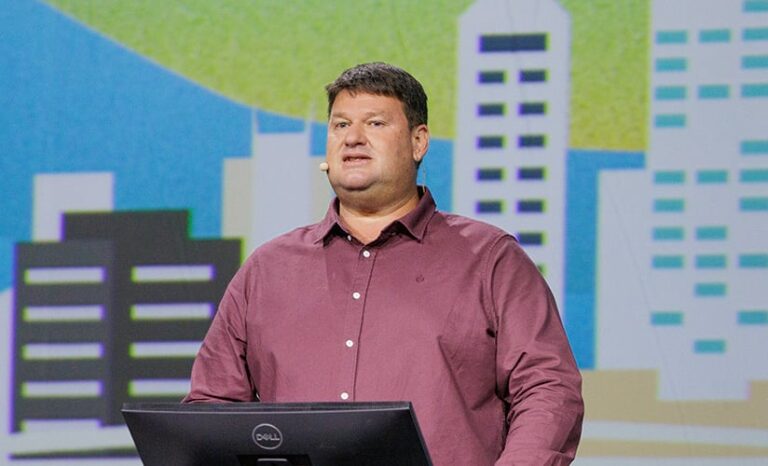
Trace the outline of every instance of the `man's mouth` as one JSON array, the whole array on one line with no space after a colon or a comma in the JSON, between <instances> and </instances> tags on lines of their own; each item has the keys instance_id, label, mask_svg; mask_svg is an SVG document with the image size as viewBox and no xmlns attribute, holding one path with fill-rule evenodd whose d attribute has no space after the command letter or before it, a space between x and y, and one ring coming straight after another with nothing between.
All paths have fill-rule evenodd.
<instances>
[{"instance_id":1,"label":"man's mouth","mask_svg":"<svg viewBox=\"0 0 768 466\"><path fill-rule=\"evenodd\" d=\"M355 154L351 155L347 155L343 156L342 161L345 163L354 163L363 162L371 159L370 158L370 157L366 155L358 154Z\"/></svg>"}]
</instances>

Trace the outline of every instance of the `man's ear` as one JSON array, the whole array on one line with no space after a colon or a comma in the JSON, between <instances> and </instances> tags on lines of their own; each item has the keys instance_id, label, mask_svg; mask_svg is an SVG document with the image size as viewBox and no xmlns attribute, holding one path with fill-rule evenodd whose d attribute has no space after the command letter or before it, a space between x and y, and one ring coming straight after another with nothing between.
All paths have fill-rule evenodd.
<instances>
[{"instance_id":1,"label":"man's ear","mask_svg":"<svg viewBox=\"0 0 768 466\"><path fill-rule=\"evenodd\" d=\"M411 134L413 150L413 155L414 161L419 162L421 161L427 152L429 145L429 141L430 137L429 130L426 124L422 124L415 127L411 130Z\"/></svg>"}]
</instances>

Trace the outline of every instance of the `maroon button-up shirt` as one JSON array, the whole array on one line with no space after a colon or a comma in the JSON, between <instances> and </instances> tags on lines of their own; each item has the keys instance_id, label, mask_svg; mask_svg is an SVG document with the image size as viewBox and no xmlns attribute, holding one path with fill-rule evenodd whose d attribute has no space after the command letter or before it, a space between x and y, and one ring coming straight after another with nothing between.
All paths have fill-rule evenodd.
<instances>
[{"instance_id":1,"label":"maroon button-up shirt","mask_svg":"<svg viewBox=\"0 0 768 466\"><path fill-rule=\"evenodd\" d=\"M184 401L240 401L291 402L314 401L411 401L435 466L535 465L568 464L574 456L580 435L583 410L580 388L581 381L552 296L540 274L512 236L495 227L460 216L437 212L431 195L426 190L415 210L386 228L377 240L365 246L343 231L335 202L322 222L294 230L263 245L250 256L230 284L193 366L191 391Z\"/></svg>"}]
</instances>

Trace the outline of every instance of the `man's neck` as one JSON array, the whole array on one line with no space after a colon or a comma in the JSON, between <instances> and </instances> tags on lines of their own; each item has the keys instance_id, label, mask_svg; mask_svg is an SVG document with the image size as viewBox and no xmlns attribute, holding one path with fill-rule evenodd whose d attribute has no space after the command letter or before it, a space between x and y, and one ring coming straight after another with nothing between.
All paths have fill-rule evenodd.
<instances>
[{"instance_id":1,"label":"man's neck","mask_svg":"<svg viewBox=\"0 0 768 466\"><path fill-rule=\"evenodd\" d=\"M418 191L414 191L413 195L393 204L378 207L368 205L362 206L340 200L339 209L339 215L344 226L350 234L363 244L367 244L378 238L384 228L407 214L417 206L419 201Z\"/></svg>"}]
</instances>

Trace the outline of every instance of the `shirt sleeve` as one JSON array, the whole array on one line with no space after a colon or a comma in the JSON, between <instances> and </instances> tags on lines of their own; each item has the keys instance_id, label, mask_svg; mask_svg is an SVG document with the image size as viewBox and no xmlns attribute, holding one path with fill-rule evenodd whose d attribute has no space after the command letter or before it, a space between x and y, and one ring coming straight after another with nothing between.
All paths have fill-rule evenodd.
<instances>
[{"instance_id":1,"label":"shirt sleeve","mask_svg":"<svg viewBox=\"0 0 768 466\"><path fill-rule=\"evenodd\" d=\"M239 401L256 401L258 397L248 372L246 357L246 330L245 319L248 299L247 286L249 271L247 265L239 270L228 286L214 318L193 364L191 379L191 390L182 402L216 402Z\"/></svg>"},{"instance_id":2,"label":"shirt sleeve","mask_svg":"<svg viewBox=\"0 0 768 466\"><path fill-rule=\"evenodd\" d=\"M493 245L488 266L488 295L496 318L497 334L496 379L498 393L508 408L507 416L508 432L504 449L495 466L528 465L568 465L574 459L581 432L584 409L581 393L581 377L564 331L554 298L537 268L522 250L514 238L506 236Z\"/></svg>"}]
</instances>

